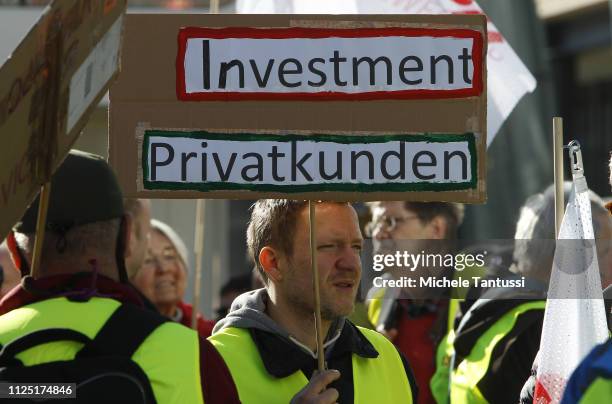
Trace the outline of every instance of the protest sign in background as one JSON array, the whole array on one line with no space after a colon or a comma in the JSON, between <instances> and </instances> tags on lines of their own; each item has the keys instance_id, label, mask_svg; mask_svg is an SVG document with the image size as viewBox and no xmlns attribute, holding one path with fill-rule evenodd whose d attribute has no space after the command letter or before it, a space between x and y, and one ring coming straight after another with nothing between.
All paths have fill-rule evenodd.
<instances>
[{"instance_id":1,"label":"protest sign in background","mask_svg":"<svg viewBox=\"0 0 612 404\"><path fill-rule=\"evenodd\" d=\"M0 239L4 238L11 227L21 216L38 192L41 185L61 162L78 137L89 115L105 93L118 70L122 30L123 15L126 5L124 0L85 2L74 0L52 1L38 21L0 69L0 160L2 168L0 175Z\"/></svg>"}]
</instances>

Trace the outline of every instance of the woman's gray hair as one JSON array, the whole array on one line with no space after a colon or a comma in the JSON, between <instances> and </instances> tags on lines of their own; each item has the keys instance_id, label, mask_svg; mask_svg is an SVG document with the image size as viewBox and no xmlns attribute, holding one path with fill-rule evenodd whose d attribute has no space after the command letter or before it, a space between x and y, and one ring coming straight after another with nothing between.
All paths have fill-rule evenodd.
<instances>
[{"instance_id":1,"label":"woman's gray hair","mask_svg":"<svg viewBox=\"0 0 612 404\"><path fill-rule=\"evenodd\" d=\"M555 238L555 192L554 185L550 185L544 192L529 197L521 209L515 232L514 251L513 256L515 264L512 270L526 276L545 281L549 279L553 261L556 242ZM602 199L596 194L589 190L589 196L591 203L594 231L596 239L601 230L597 218L599 214L606 213ZM564 200L568 202L572 187L572 182L564 182Z\"/></svg>"},{"instance_id":2,"label":"woman's gray hair","mask_svg":"<svg viewBox=\"0 0 612 404\"><path fill-rule=\"evenodd\" d=\"M167 224L159 220L155 219L151 219L151 229L157 231L169 239L169 240L174 247L183 262L185 268L188 274L191 268L189 258L188 250L184 242L177 232L173 229Z\"/></svg>"}]
</instances>

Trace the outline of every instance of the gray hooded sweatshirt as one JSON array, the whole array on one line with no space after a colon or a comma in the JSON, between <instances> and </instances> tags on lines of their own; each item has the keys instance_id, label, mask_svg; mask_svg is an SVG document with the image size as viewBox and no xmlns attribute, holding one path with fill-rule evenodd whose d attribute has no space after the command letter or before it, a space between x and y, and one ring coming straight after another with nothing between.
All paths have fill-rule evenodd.
<instances>
[{"instance_id":1,"label":"gray hooded sweatshirt","mask_svg":"<svg viewBox=\"0 0 612 404\"><path fill-rule=\"evenodd\" d=\"M244 293L236 298L233 302L229 312L226 317L218 321L214 327L213 331L213 335L228 327L248 329L257 329L272 333L277 335L292 342L314 358L318 355L292 336L283 328L268 316L265 311L267 302L269 298L266 289L262 288ZM327 356L331 351L335 342L340 335L345 322L345 318L339 318L333 322L331 326L324 344L324 348Z\"/></svg>"}]
</instances>

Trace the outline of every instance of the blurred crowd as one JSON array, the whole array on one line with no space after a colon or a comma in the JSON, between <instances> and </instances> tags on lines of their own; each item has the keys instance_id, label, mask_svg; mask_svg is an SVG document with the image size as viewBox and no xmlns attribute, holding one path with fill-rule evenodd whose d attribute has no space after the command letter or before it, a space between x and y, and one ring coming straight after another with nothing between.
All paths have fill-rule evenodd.
<instances>
[{"instance_id":1,"label":"blurred crowd","mask_svg":"<svg viewBox=\"0 0 612 404\"><path fill-rule=\"evenodd\" d=\"M347 204L317 202L318 261L321 274L321 308L325 332L326 363L344 375L347 364L333 354L343 344L353 347L349 354L368 357L371 351L386 352L387 346L369 332L384 336L398 350L405 381L389 382L409 388L411 400L419 403L532 402L535 386L534 375L555 248L555 195L553 185L526 200L519 214L513 247L461 246L457 236L463 220L463 206L458 203L386 201L368 203L369 219L363 229L359 228L355 211ZM219 302L214 319L207 319L184 300L192 265L184 240L170 225L152 217L150 200L124 199L107 202L89 200L77 195L61 194L51 201L40 276L34 279L28 274L32 251L34 205L0 246L0 315L49 297L32 297L42 289L73 299L116 296L95 277L85 296L73 297L79 283L71 278L71 287L64 290L62 276L84 272L126 283L145 309L171 321L197 330L201 338L209 338L233 377L233 387L221 388L222 394L201 388L212 403L231 393L242 400L254 393L234 369L231 341L254 341L269 373L286 375L300 369L306 374L314 370L317 347L308 314L313 308L306 220L308 210L304 202L262 200L253 205L251 221L244 227L253 269L228 280L218 292ZM374 255L403 251L445 254L488 249L485 265L474 265L461 273L483 278L526 279L526 286L519 297L507 288L443 288L433 291L426 288L372 288L357 294L361 276L362 233L372 239ZM612 206L590 191L591 210L602 287L609 298L612 281ZM355 396L357 387L347 386L337 374L319 373L296 397L302 399L309 394L321 400L328 384L342 397ZM432 276L455 276L451 267L422 267ZM389 279L406 273L400 268L387 267L384 275ZM293 365L277 362L279 358L305 357ZM114 220L112 230L98 226L110 217ZM78 181L74 172L67 171L66 178L57 181ZM569 181L564 188L566 202L573 189ZM0 337L10 334L0 320ZM113 253L124 251L117 263L112 262ZM234 330L250 329L250 338ZM66 226L66 211L75 218ZM71 200L80 210L70 210ZM354 381L360 371L352 369ZM612 313L606 305L609 324ZM109 213L116 204L118 214ZM154 388L153 395L163 394ZM112 236L119 229L120 237Z\"/></svg>"}]
</instances>

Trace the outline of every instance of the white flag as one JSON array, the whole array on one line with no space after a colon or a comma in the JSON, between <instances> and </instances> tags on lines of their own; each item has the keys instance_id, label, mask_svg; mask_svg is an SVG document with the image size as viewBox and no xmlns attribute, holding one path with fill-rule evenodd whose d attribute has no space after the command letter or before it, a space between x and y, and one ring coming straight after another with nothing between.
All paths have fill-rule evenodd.
<instances>
[{"instance_id":1,"label":"white flag","mask_svg":"<svg viewBox=\"0 0 612 404\"><path fill-rule=\"evenodd\" d=\"M538 404L559 403L569 376L581 361L595 345L604 342L608 336L608 331L592 222L591 207L588 190L584 176L574 180L573 188L560 229L556 247L549 288L540 346L534 403Z\"/></svg>"},{"instance_id":2,"label":"white flag","mask_svg":"<svg viewBox=\"0 0 612 404\"><path fill-rule=\"evenodd\" d=\"M471 0L237 0L237 13L290 14L407 14L481 14L482 10L475 1ZM487 63L488 67L487 116L487 146L489 146L502 125L522 97L528 92L533 92L536 87L536 80L492 22L488 21L488 48Z\"/></svg>"}]
</instances>

